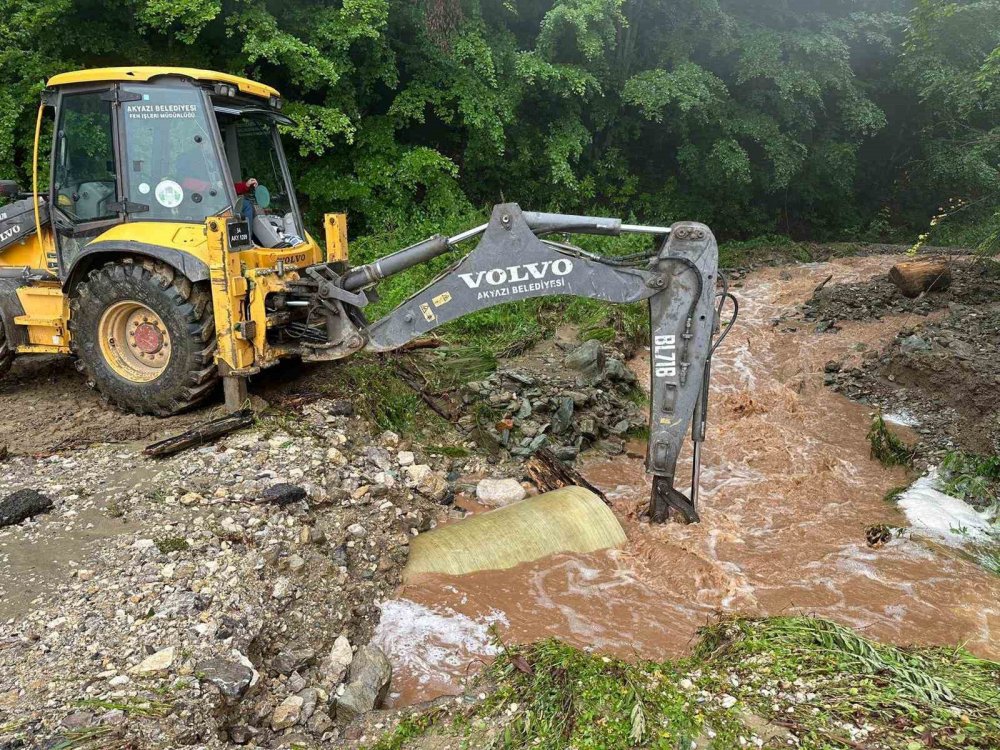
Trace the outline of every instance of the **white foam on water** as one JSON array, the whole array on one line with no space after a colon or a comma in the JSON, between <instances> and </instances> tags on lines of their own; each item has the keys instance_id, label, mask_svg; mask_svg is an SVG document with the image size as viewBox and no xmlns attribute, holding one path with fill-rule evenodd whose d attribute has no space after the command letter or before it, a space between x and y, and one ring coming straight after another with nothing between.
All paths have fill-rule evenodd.
<instances>
[{"instance_id":1,"label":"white foam on water","mask_svg":"<svg viewBox=\"0 0 1000 750\"><path fill-rule=\"evenodd\" d=\"M450 609L437 610L406 599L393 599L381 603L381 618L372 640L387 654L397 673L402 672L415 677L421 685L451 674L460 674L464 666L478 657L491 657L497 654L490 632L491 625L507 625L508 621L504 613L494 610L481 618L474 619Z\"/></svg>"},{"instance_id":2,"label":"white foam on water","mask_svg":"<svg viewBox=\"0 0 1000 750\"><path fill-rule=\"evenodd\" d=\"M991 534L991 523L987 515L978 511L960 499L948 495L936 489L937 471L932 468L927 474L917 480L897 498L898 505L904 512L911 526L915 529L934 536L944 543L954 546L963 546L967 541L987 541Z\"/></svg>"},{"instance_id":3,"label":"white foam on water","mask_svg":"<svg viewBox=\"0 0 1000 750\"><path fill-rule=\"evenodd\" d=\"M882 415L884 421L890 423L901 426L910 427L916 427L920 425L920 420L910 412L904 409L897 410L899 411L885 413Z\"/></svg>"}]
</instances>

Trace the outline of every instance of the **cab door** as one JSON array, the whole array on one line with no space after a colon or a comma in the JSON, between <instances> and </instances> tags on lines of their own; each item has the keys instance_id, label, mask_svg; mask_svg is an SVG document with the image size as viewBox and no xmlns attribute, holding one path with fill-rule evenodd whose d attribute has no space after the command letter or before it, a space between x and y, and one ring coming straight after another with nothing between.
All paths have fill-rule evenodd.
<instances>
[{"instance_id":1,"label":"cab door","mask_svg":"<svg viewBox=\"0 0 1000 750\"><path fill-rule=\"evenodd\" d=\"M116 157L119 152L116 104L117 85L81 90L65 90L60 93L57 109L56 133L53 143L50 201L61 270L68 268L81 249L109 227L123 220L120 166Z\"/></svg>"}]
</instances>

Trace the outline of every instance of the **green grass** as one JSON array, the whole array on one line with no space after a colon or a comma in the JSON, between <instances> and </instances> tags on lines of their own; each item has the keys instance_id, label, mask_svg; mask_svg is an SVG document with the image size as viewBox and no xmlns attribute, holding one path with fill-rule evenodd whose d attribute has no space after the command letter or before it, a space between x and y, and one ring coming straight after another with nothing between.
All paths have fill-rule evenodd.
<instances>
[{"instance_id":1,"label":"green grass","mask_svg":"<svg viewBox=\"0 0 1000 750\"><path fill-rule=\"evenodd\" d=\"M84 699L76 701L74 705L81 708L99 709L104 711L119 710L130 716L149 717L161 717L169 714L173 706L169 703L136 697L119 700L91 699Z\"/></svg>"},{"instance_id":2,"label":"green grass","mask_svg":"<svg viewBox=\"0 0 1000 750\"><path fill-rule=\"evenodd\" d=\"M940 467L939 488L942 492L967 501L978 507L984 507L997 503L1000 496L1000 456L992 455L980 455L958 451L954 451L947 454L941 462Z\"/></svg>"},{"instance_id":3,"label":"green grass","mask_svg":"<svg viewBox=\"0 0 1000 750\"><path fill-rule=\"evenodd\" d=\"M926 748L985 750L1000 747L1000 664L975 657L961 648L903 648L877 643L833 622L805 617L780 617L764 619L728 618L702 629L693 656L673 662L631 662L584 652L552 639L524 647L506 647L482 677L487 699L468 708L410 713L371 750L403 750L410 740L431 733L461 739L465 747L489 750L521 748L595 750L638 748L713 748L727 750L753 746L753 737L761 738L764 748L788 747L790 737L804 750L919 750Z\"/></svg>"},{"instance_id":4,"label":"green grass","mask_svg":"<svg viewBox=\"0 0 1000 750\"><path fill-rule=\"evenodd\" d=\"M454 445L428 445L424 447L428 453L440 455L451 458L463 458L471 455L470 451L462 446Z\"/></svg>"},{"instance_id":5,"label":"green grass","mask_svg":"<svg viewBox=\"0 0 1000 750\"><path fill-rule=\"evenodd\" d=\"M124 746L120 737L114 735L114 727L105 725L100 725L69 730L63 733L55 743L47 746L51 750L111 750L120 748Z\"/></svg>"},{"instance_id":6,"label":"green grass","mask_svg":"<svg viewBox=\"0 0 1000 750\"><path fill-rule=\"evenodd\" d=\"M795 726L804 748L848 748L858 746L838 727L839 723L868 724L876 729L868 736L879 743L864 746L892 748L1000 748L1000 690L996 689L1000 673L999 663L977 658L961 648L905 649L872 641L847 628L828 621L797 617L785 617L762 620L735 619L706 629L695 655L710 665L702 682L709 690L715 685L733 685L728 675L737 674L740 686L734 694L764 718L779 718ZM773 708L775 702L760 691L785 685L788 691L811 693L814 697L793 704L791 713L779 703L778 713Z\"/></svg>"},{"instance_id":7,"label":"green grass","mask_svg":"<svg viewBox=\"0 0 1000 750\"><path fill-rule=\"evenodd\" d=\"M432 418L417 393L396 375L389 359L381 356L358 355L340 367L330 368L330 378L322 384L326 396L350 399L359 415L368 419L381 429L404 432L413 426L418 415L422 421Z\"/></svg>"},{"instance_id":8,"label":"green grass","mask_svg":"<svg viewBox=\"0 0 1000 750\"><path fill-rule=\"evenodd\" d=\"M162 554L167 554L171 552L188 550L190 546L186 539L182 537L169 537L160 539L155 542L158 549Z\"/></svg>"},{"instance_id":9,"label":"green grass","mask_svg":"<svg viewBox=\"0 0 1000 750\"><path fill-rule=\"evenodd\" d=\"M907 445L887 427L880 411L873 419L867 437L870 444L870 455L884 466L888 467L899 466L911 466L913 461L914 449Z\"/></svg>"}]
</instances>

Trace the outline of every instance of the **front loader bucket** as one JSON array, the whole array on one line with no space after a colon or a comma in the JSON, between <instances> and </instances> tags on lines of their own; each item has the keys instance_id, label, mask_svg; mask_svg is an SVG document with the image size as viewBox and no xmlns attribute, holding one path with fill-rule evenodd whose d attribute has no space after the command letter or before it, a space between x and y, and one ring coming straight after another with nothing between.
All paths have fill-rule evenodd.
<instances>
[{"instance_id":1,"label":"front loader bucket","mask_svg":"<svg viewBox=\"0 0 1000 750\"><path fill-rule=\"evenodd\" d=\"M627 538L614 514L594 493L580 487L572 486L556 490L419 535L411 542L409 559L403 573L404 582L420 574L435 573L459 575L482 570L505 569L553 554L569 552L586 553L622 545Z\"/></svg>"}]
</instances>

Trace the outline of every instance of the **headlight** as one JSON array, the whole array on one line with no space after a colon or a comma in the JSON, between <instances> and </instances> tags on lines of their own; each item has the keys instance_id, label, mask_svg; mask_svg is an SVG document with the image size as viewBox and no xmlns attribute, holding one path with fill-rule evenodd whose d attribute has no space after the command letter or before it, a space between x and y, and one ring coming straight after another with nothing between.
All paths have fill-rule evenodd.
<instances>
[{"instance_id":1,"label":"headlight","mask_svg":"<svg viewBox=\"0 0 1000 750\"><path fill-rule=\"evenodd\" d=\"M235 97L237 94L237 89L234 85L223 83L216 83L214 86L215 93L222 96Z\"/></svg>"},{"instance_id":2,"label":"headlight","mask_svg":"<svg viewBox=\"0 0 1000 750\"><path fill-rule=\"evenodd\" d=\"M268 102L270 107L276 110L281 110L283 105L283 101L280 97L274 96L270 96Z\"/></svg>"}]
</instances>

